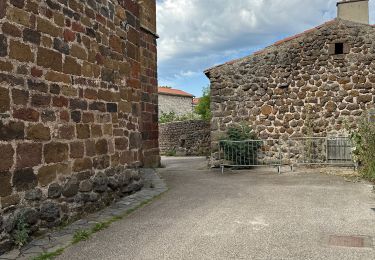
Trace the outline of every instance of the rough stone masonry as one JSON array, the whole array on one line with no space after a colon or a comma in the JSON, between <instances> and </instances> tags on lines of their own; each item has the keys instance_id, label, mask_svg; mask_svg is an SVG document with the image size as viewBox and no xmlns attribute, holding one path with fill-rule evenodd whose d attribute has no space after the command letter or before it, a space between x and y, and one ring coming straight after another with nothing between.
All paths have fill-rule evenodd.
<instances>
[{"instance_id":1,"label":"rough stone masonry","mask_svg":"<svg viewBox=\"0 0 375 260\"><path fill-rule=\"evenodd\" d=\"M309 127L313 128L313 134L323 136L341 131L344 127L345 120L355 127L363 112L373 107L375 94L375 30L374 26L336 19L323 25L297 36L284 40L250 56L215 67L205 71L211 82L211 93L212 97L211 106L213 116L211 124L212 145L215 147L219 138L223 136L230 125L248 121L262 139L286 139L290 137L301 137L309 132Z\"/></svg>"},{"instance_id":2,"label":"rough stone masonry","mask_svg":"<svg viewBox=\"0 0 375 260\"><path fill-rule=\"evenodd\" d=\"M188 121L171 122L169 123L159 124L159 141L160 153L164 154L173 153L175 152L177 155L198 156L204 155L208 155L210 150L210 123L206 121L202 120L190 120Z\"/></svg>"},{"instance_id":3,"label":"rough stone masonry","mask_svg":"<svg viewBox=\"0 0 375 260\"><path fill-rule=\"evenodd\" d=\"M156 27L155 0L142 1L128 0L90 0L86 1L70 0L0 0L0 175L0 254L14 246L14 234L22 222L27 223L30 234L42 228L55 226L80 214L98 209L118 198L140 189L143 185L136 167L159 165L157 100Z\"/></svg>"}]
</instances>

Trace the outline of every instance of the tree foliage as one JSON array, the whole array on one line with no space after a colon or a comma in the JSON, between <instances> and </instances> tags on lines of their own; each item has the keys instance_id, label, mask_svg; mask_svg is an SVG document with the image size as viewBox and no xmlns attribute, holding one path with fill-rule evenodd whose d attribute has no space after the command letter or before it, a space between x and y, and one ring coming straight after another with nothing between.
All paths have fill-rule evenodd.
<instances>
[{"instance_id":1,"label":"tree foliage","mask_svg":"<svg viewBox=\"0 0 375 260\"><path fill-rule=\"evenodd\" d=\"M211 112L210 107L211 99L210 94L210 90L208 87L203 89L203 95L200 99L198 104L195 108L195 112L204 120L208 121L211 120Z\"/></svg>"},{"instance_id":2,"label":"tree foliage","mask_svg":"<svg viewBox=\"0 0 375 260\"><path fill-rule=\"evenodd\" d=\"M350 131L351 133L351 137L354 147L352 152L354 159L359 165L359 169L363 177L372 181L375 181L375 123L370 121L366 112L365 115L358 123L357 126L358 129L354 131Z\"/></svg>"}]
</instances>

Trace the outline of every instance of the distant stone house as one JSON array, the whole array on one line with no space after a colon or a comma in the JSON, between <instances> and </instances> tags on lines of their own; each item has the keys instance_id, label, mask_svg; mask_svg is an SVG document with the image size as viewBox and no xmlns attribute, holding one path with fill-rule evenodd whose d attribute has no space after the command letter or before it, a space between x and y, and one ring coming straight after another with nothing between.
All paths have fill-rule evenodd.
<instances>
[{"instance_id":1,"label":"distant stone house","mask_svg":"<svg viewBox=\"0 0 375 260\"><path fill-rule=\"evenodd\" d=\"M159 87L158 90L159 118L163 113L168 114L172 112L179 116L194 112L193 111L193 100L194 96L184 91L167 87Z\"/></svg>"},{"instance_id":2,"label":"distant stone house","mask_svg":"<svg viewBox=\"0 0 375 260\"><path fill-rule=\"evenodd\" d=\"M193 98L193 103L192 101L193 107L193 109L199 104L200 98Z\"/></svg>"},{"instance_id":3,"label":"distant stone house","mask_svg":"<svg viewBox=\"0 0 375 260\"><path fill-rule=\"evenodd\" d=\"M355 0L338 2L338 18L317 27L276 43L247 57L231 61L204 71L211 83L211 102L212 116L211 127L212 145L227 130L228 126L242 122L249 122L261 138L282 138L303 136L307 132L306 119L311 120L314 134L323 136L343 129L344 119L350 121L354 127L358 119L364 111L373 107L375 95L375 27L369 24L368 0Z\"/></svg>"}]
</instances>

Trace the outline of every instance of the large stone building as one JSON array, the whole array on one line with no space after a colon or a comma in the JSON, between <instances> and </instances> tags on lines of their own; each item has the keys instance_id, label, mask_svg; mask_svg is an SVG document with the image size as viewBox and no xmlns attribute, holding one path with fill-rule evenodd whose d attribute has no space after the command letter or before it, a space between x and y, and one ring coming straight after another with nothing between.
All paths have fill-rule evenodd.
<instances>
[{"instance_id":1,"label":"large stone building","mask_svg":"<svg viewBox=\"0 0 375 260\"><path fill-rule=\"evenodd\" d=\"M139 189L142 185L138 171L126 169L144 166L158 166L160 158L158 150L156 21L155 0L103 0L99 1L23 0L12 1L0 0L0 188L0 254L13 245L12 232L20 216L24 215L26 223L35 231L40 227L52 227L78 214L96 209L120 197Z\"/></svg>"},{"instance_id":2,"label":"large stone building","mask_svg":"<svg viewBox=\"0 0 375 260\"><path fill-rule=\"evenodd\" d=\"M230 125L244 122L248 122L254 127L260 138L285 138L302 136L308 131L307 127L313 127L314 135L324 135L342 130L344 119L355 125L358 119L365 110L373 107L375 92L375 27L368 24L368 0L363 0L338 2L338 18L305 32L278 42L247 57L232 61L209 69L205 72L211 83L211 106L213 118L211 124L213 143L222 136Z\"/></svg>"},{"instance_id":3,"label":"large stone building","mask_svg":"<svg viewBox=\"0 0 375 260\"><path fill-rule=\"evenodd\" d=\"M165 114L174 113L179 116L185 115L193 112L193 100L194 96L184 91L167 87L159 87L158 91L159 97L158 103L159 109L159 118L163 113Z\"/></svg>"}]
</instances>

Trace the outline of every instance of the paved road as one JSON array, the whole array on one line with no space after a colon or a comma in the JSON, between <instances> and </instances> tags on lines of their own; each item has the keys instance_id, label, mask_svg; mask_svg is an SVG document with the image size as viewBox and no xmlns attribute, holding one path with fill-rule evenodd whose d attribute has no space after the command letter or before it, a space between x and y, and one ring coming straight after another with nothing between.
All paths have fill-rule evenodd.
<instances>
[{"instance_id":1,"label":"paved road","mask_svg":"<svg viewBox=\"0 0 375 260\"><path fill-rule=\"evenodd\" d=\"M273 171L256 170L222 174L218 171L206 170L204 158L173 158L164 160L165 168L160 170L160 174L166 179L170 189L163 197L142 209L137 211L127 218L116 223L109 228L97 234L90 240L69 248L59 259L218 259L299 259L375 260L375 248L354 248L329 246L329 235L362 236L375 238L375 212L370 208L375 208L375 198L369 184L347 182L341 177L318 174L294 173L278 175ZM366 238L364 246L369 246L370 238Z\"/></svg>"}]
</instances>

